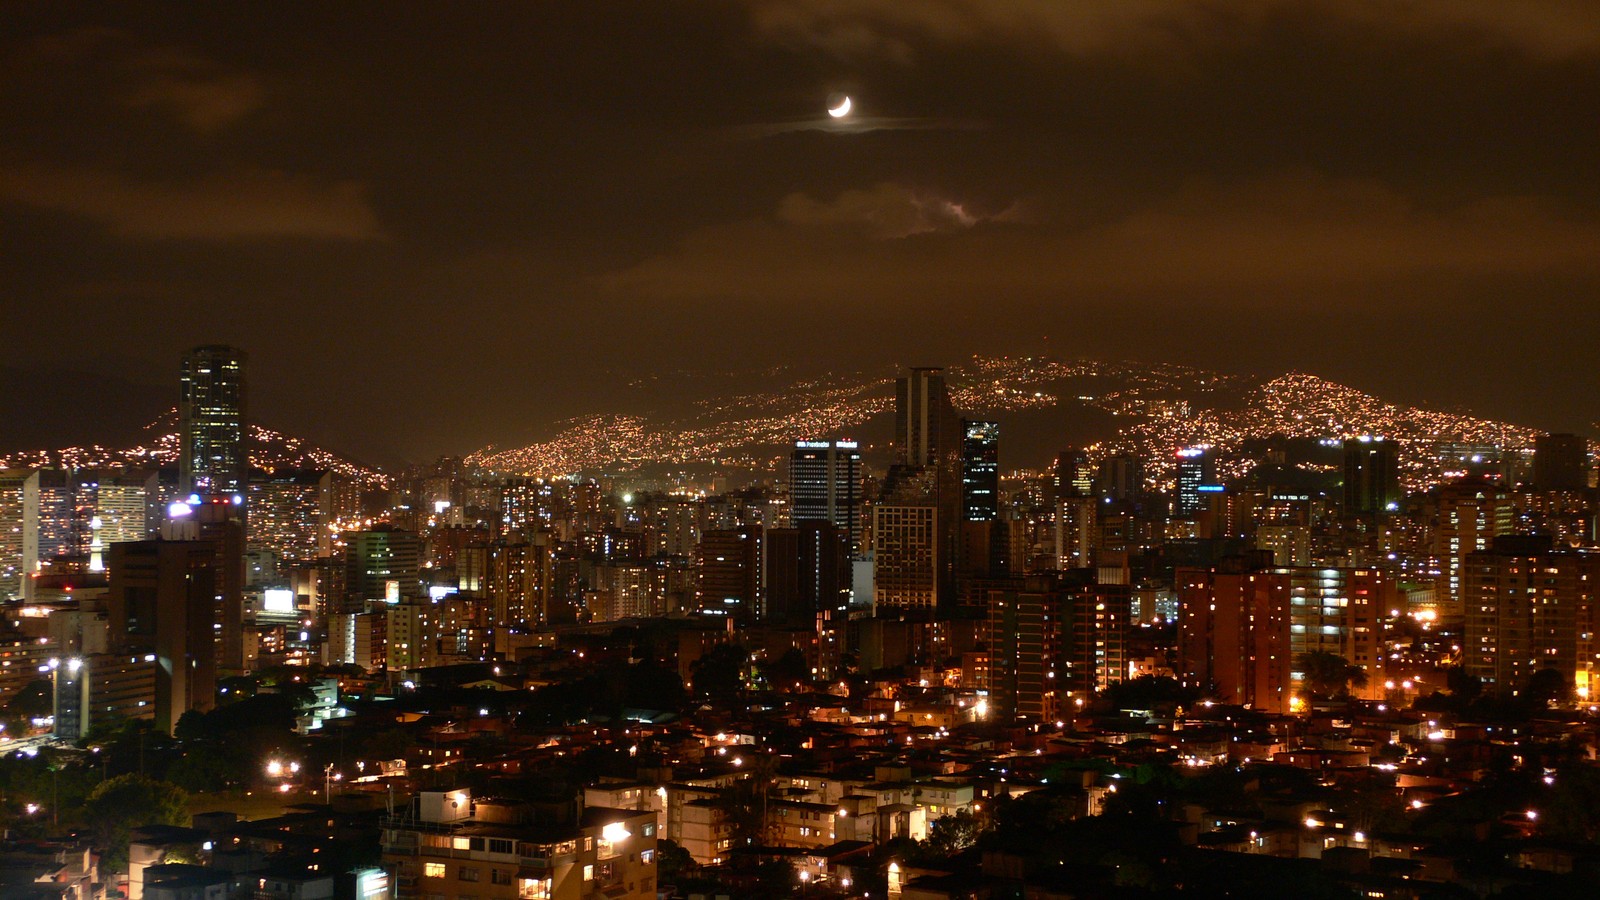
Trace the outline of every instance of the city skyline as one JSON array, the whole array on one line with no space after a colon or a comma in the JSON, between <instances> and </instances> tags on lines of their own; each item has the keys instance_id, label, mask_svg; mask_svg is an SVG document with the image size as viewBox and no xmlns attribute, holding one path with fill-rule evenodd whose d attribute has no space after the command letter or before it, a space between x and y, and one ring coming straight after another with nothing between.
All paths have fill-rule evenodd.
<instances>
[{"instance_id":1,"label":"city skyline","mask_svg":"<svg viewBox=\"0 0 1600 900\"><path fill-rule=\"evenodd\" d=\"M1306 370L1406 404L1458 407L1540 429L1594 433L1585 356L1600 335L1599 192L1586 174L1600 142L1600 13L1568 4L1414 4L1385 14L1351 2L1130 5L1111 12L1043 3L835 4L763 1L605 11L586 6L300 10L214 9L179 19L151 9L16 9L1 44L0 287L30 314L30 335L0 370L6 422L34 430L43 398L65 398L85 420L123 416L130 397L169 396L173 362L187 347L224 342L251 353L253 419L364 458L416 460L521 440L530 428L603 409L647 409L684 381L783 363L808 372L959 362L974 353L1161 360L1262 375ZM850 116L828 120L832 94L851 96Z\"/></svg>"}]
</instances>

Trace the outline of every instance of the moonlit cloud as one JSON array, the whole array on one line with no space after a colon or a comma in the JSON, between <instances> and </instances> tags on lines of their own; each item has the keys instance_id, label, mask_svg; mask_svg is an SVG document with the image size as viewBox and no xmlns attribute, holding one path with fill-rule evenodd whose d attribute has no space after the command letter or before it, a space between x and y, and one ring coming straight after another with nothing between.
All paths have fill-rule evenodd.
<instances>
[{"instance_id":1,"label":"moonlit cloud","mask_svg":"<svg viewBox=\"0 0 1600 900\"><path fill-rule=\"evenodd\" d=\"M1332 178L1301 170L1238 183L1195 182L1149 206L1088 226L1041 222L993 231L956 204L891 184L844 192L829 202L790 194L771 218L701 230L673 250L603 279L605 288L668 300L701 297L738 298L768 303L828 296L846 304L863 301L888 285L907 295L956 299L978 293L1013 299L1000 302L1025 305L1045 296L1080 298L1072 302L1092 306L1109 299L1158 303L1175 296L1232 298L1230 304L1270 305L1287 295L1402 305L1431 298L1460 279L1522 277L1543 271L1600 275L1600 224L1570 215L1551 202L1527 197L1494 197L1435 210L1373 180ZM876 238L913 238L891 247L859 241L861 234Z\"/></svg>"}]
</instances>

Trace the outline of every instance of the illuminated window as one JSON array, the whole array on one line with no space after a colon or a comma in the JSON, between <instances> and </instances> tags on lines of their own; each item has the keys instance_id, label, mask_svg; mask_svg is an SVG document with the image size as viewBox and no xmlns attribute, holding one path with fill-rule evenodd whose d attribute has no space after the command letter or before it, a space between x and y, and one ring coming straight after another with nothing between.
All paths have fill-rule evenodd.
<instances>
[{"instance_id":1,"label":"illuminated window","mask_svg":"<svg viewBox=\"0 0 1600 900\"><path fill-rule=\"evenodd\" d=\"M520 900L549 900L553 897L552 888L552 881L548 879L535 879L523 878L520 883L518 896Z\"/></svg>"},{"instance_id":2,"label":"illuminated window","mask_svg":"<svg viewBox=\"0 0 1600 900\"><path fill-rule=\"evenodd\" d=\"M583 879L586 881L592 881L594 877L594 866L591 864L586 864L583 869Z\"/></svg>"},{"instance_id":3,"label":"illuminated window","mask_svg":"<svg viewBox=\"0 0 1600 900\"><path fill-rule=\"evenodd\" d=\"M446 874L446 867L445 863L429 862L424 864L424 876L431 878L443 878Z\"/></svg>"},{"instance_id":4,"label":"illuminated window","mask_svg":"<svg viewBox=\"0 0 1600 900\"><path fill-rule=\"evenodd\" d=\"M455 837L452 841L453 849L460 850L466 850L470 848L470 839L466 837Z\"/></svg>"}]
</instances>

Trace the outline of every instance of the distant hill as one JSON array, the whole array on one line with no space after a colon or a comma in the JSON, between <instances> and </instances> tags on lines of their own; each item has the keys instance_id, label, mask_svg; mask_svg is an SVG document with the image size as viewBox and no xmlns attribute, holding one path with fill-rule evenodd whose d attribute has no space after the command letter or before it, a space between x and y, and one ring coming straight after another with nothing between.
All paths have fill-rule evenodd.
<instances>
[{"instance_id":1,"label":"distant hill","mask_svg":"<svg viewBox=\"0 0 1600 900\"><path fill-rule=\"evenodd\" d=\"M53 467L98 468L127 466L152 468L178 465L177 409L173 408L138 430L133 440L113 447L95 443L44 450L24 450L0 454L0 468ZM289 469L319 469L332 470L369 486L388 483L389 475L303 440L254 424L250 428L250 457L253 465L264 470Z\"/></svg>"},{"instance_id":2,"label":"distant hill","mask_svg":"<svg viewBox=\"0 0 1600 900\"><path fill-rule=\"evenodd\" d=\"M1437 468L1438 446L1453 443L1523 447L1531 444L1538 430L1461 414L1402 407L1313 375L1294 372L1270 379L1224 374L1170 364L1002 357L976 357L946 369L955 404L966 417L1000 421L1002 469L1043 468L1066 446L1085 447L1093 456L1128 450L1149 459L1148 474L1157 485L1170 476L1174 450L1197 445L1214 446L1224 476L1241 476L1250 465L1240 453L1247 443L1281 435L1294 438L1340 439L1365 435L1386 436L1400 442L1408 480L1420 487ZM888 460L897 367L875 371L838 374L696 400L692 408L641 414L596 414L557 423L551 439L515 448L486 447L468 460L500 472L548 476L590 471L655 477L674 471L777 471L793 439L851 437L863 441L868 459Z\"/></svg>"}]
</instances>

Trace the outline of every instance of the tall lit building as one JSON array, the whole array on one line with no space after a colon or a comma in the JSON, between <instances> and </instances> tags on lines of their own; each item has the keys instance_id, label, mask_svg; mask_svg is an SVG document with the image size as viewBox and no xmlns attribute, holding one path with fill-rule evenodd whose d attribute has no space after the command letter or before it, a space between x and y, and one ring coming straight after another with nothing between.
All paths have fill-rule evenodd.
<instances>
[{"instance_id":1,"label":"tall lit building","mask_svg":"<svg viewBox=\"0 0 1600 900\"><path fill-rule=\"evenodd\" d=\"M222 345L208 345L194 348L183 358L179 409L180 467L180 493L243 495L248 491L248 461L245 362L245 351Z\"/></svg>"},{"instance_id":2,"label":"tall lit building","mask_svg":"<svg viewBox=\"0 0 1600 900\"><path fill-rule=\"evenodd\" d=\"M986 642L989 649L988 684L990 708L1001 718L1055 719L1068 711L1067 699L1101 691L1123 680L1127 669L1127 636L1131 595L1127 586L1098 584L1093 577L1080 573L1070 576L1033 575L1017 586L989 590Z\"/></svg>"},{"instance_id":3,"label":"tall lit building","mask_svg":"<svg viewBox=\"0 0 1600 900\"><path fill-rule=\"evenodd\" d=\"M1085 496L1093 493L1095 473L1088 454L1081 450L1072 447L1059 452L1054 465L1052 481L1058 498L1068 496Z\"/></svg>"},{"instance_id":4,"label":"tall lit building","mask_svg":"<svg viewBox=\"0 0 1600 900\"><path fill-rule=\"evenodd\" d=\"M1346 515L1371 515L1392 512L1398 509L1401 498L1398 474L1398 449L1395 443L1380 437L1363 436L1357 439L1344 441L1343 450L1343 504Z\"/></svg>"},{"instance_id":5,"label":"tall lit building","mask_svg":"<svg viewBox=\"0 0 1600 900\"><path fill-rule=\"evenodd\" d=\"M826 522L841 530L847 537L852 552L859 547L861 535L860 509L861 459L856 440L833 441L796 441L789 461L790 497L790 522L795 525L807 522Z\"/></svg>"},{"instance_id":6,"label":"tall lit building","mask_svg":"<svg viewBox=\"0 0 1600 900\"><path fill-rule=\"evenodd\" d=\"M1206 488L1213 485L1214 479L1214 462L1211 456L1205 449L1196 447L1178 451L1176 470L1176 495L1174 505L1174 516L1181 518L1192 518L1199 515L1207 506Z\"/></svg>"},{"instance_id":7,"label":"tall lit building","mask_svg":"<svg viewBox=\"0 0 1600 900\"><path fill-rule=\"evenodd\" d=\"M92 505L84 501L73 473L62 469L40 469L32 472L24 482L22 535L23 567L29 578L41 571L57 558L88 554ZM29 585L23 584L24 596L29 594Z\"/></svg>"},{"instance_id":8,"label":"tall lit building","mask_svg":"<svg viewBox=\"0 0 1600 900\"><path fill-rule=\"evenodd\" d=\"M27 470L0 471L0 602L18 599L22 594L22 581L25 572L23 531L24 527L25 485L31 473Z\"/></svg>"},{"instance_id":9,"label":"tall lit building","mask_svg":"<svg viewBox=\"0 0 1600 900\"><path fill-rule=\"evenodd\" d=\"M843 623L847 616L851 585L851 555L842 530L828 522L803 522L797 528L767 529L762 566L763 621L780 627L809 629L819 627L819 621Z\"/></svg>"},{"instance_id":10,"label":"tall lit building","mask_svg":"<svg viewBox=\"0 0 1600 900\"><path fill-rule=\"evenodd\" d=\"M1481 479L1471 477L1439 487L1427 500L1429 552L1438 562L1443 587L1456 609L1462 601L1462 568L1466 557L1472 553L1488 549L1495 537L1512 534L1513 506L1505 490Z\"/></svg>"},{"instance_id":11,"label":"tall lit building","mask_svg":"<svg viewBox=\"0 0 1600 900\"><path fill-rule=\"evenodd\" d=\"M1122 453L1110 455L1100 462L1096 469L1093 488L1094 493L1103 500L1116 502L1136 500L1144 492L1143 462L1134 454Z\"/></svg>"},{"instance_id":12,"label":"tall lit building","mask_svg":"<svg viewBox=\"0 0 1600 900\"><path fill-rule=\"evenodd\" d=\"M1466 671L1501 691L1520 690L1539 669L1555 669L1585 700L1592 696L1594 669L1594 606L1600 574L1600 557L1583 552L1553 552L1548 538L1515 536L1496 538L1489 549L1467 554L1462 570L1463 604L1465 608L1465 637L1461 661Z\"/></svg>"},{"instance_id":13,"label":"tall lit building","mask_svg":"<svg viewBox=\"0 0 1600 900\"><path fill-rule=\"evenodd\" d=\"M1302 654L1316 652L1334 654L1363 669L1367 673L1369 690L1377 691L1385 664L1382 651L1382 619L1390 610L1400 608L1401 600L1397 582L1380 570L1367 568L1335 568L1286 566L1270 569L1271 573L1287 578L1290 596L1290 660L1297 666L1290 677L1297 687L1304 680L1297 664Z\"/></svg>"},{"instance_id":14,"label":"tall lit building","mask_svg":"<svg viewBox=\"0 0 1600 900\"><path fill-rule=\"evenodd\" d=\"M698 550L697 609L703 615L727 616L741 623L752 623L761 616L760 575L763 535L760 527L746 527L706 530Z\"/></svg>"},{"instance_id":15,"label":"tall lit building","mask_svg":"<svg viewBox=\"0 0 1600 900\"><path fill-rule=\"evenodd\" d=\"M212 619L217 639L217 663L224 674L237 674L245 669L244 633L245 612L243 595L246 579L244 523L242 519L243 497L236 495L212 495L196 504L173 504L160 532L165 540L200 542L212 548L214 589Z\"/></svg>"},{"instance_id":16,"label":"tall lit building","mask_svg":"<svg viewBox=\"0 0 1600 900\"><path fill-rule=\"evenodd\" d=\"M269 551L285 562L308 562L331 554L331 533L327 526L335 519L333 473L325 470L281 470L273 473L254 472L250 481L247 547L249 551Z\"/></svg>"},{"instance_id":17,"label":"tall lit building","mask_svg":"<svg viewBox=\"0 0 1600 900\"><path fill-rule=\"evenodd\" d=\"M420 574L422 555L422 541L416 533L393 527L380 526L372 529L347 535L348 544L345 550L345 583L347 611L359 611L367 600L397 600L401 597L418 595L421 590Z\"/></svg>"},{"instance_id":18,"label":"tall lit building","mask_svg":"<svg viewBox=\"0 0 1600 900\"><path fill-rule=\"evenodd\" d=\"M999 471L998 460L999 424L994 422L963 420L962 483L963 521L995 521L998 517L999 493Z\"/></svg>"}]
</instances>

